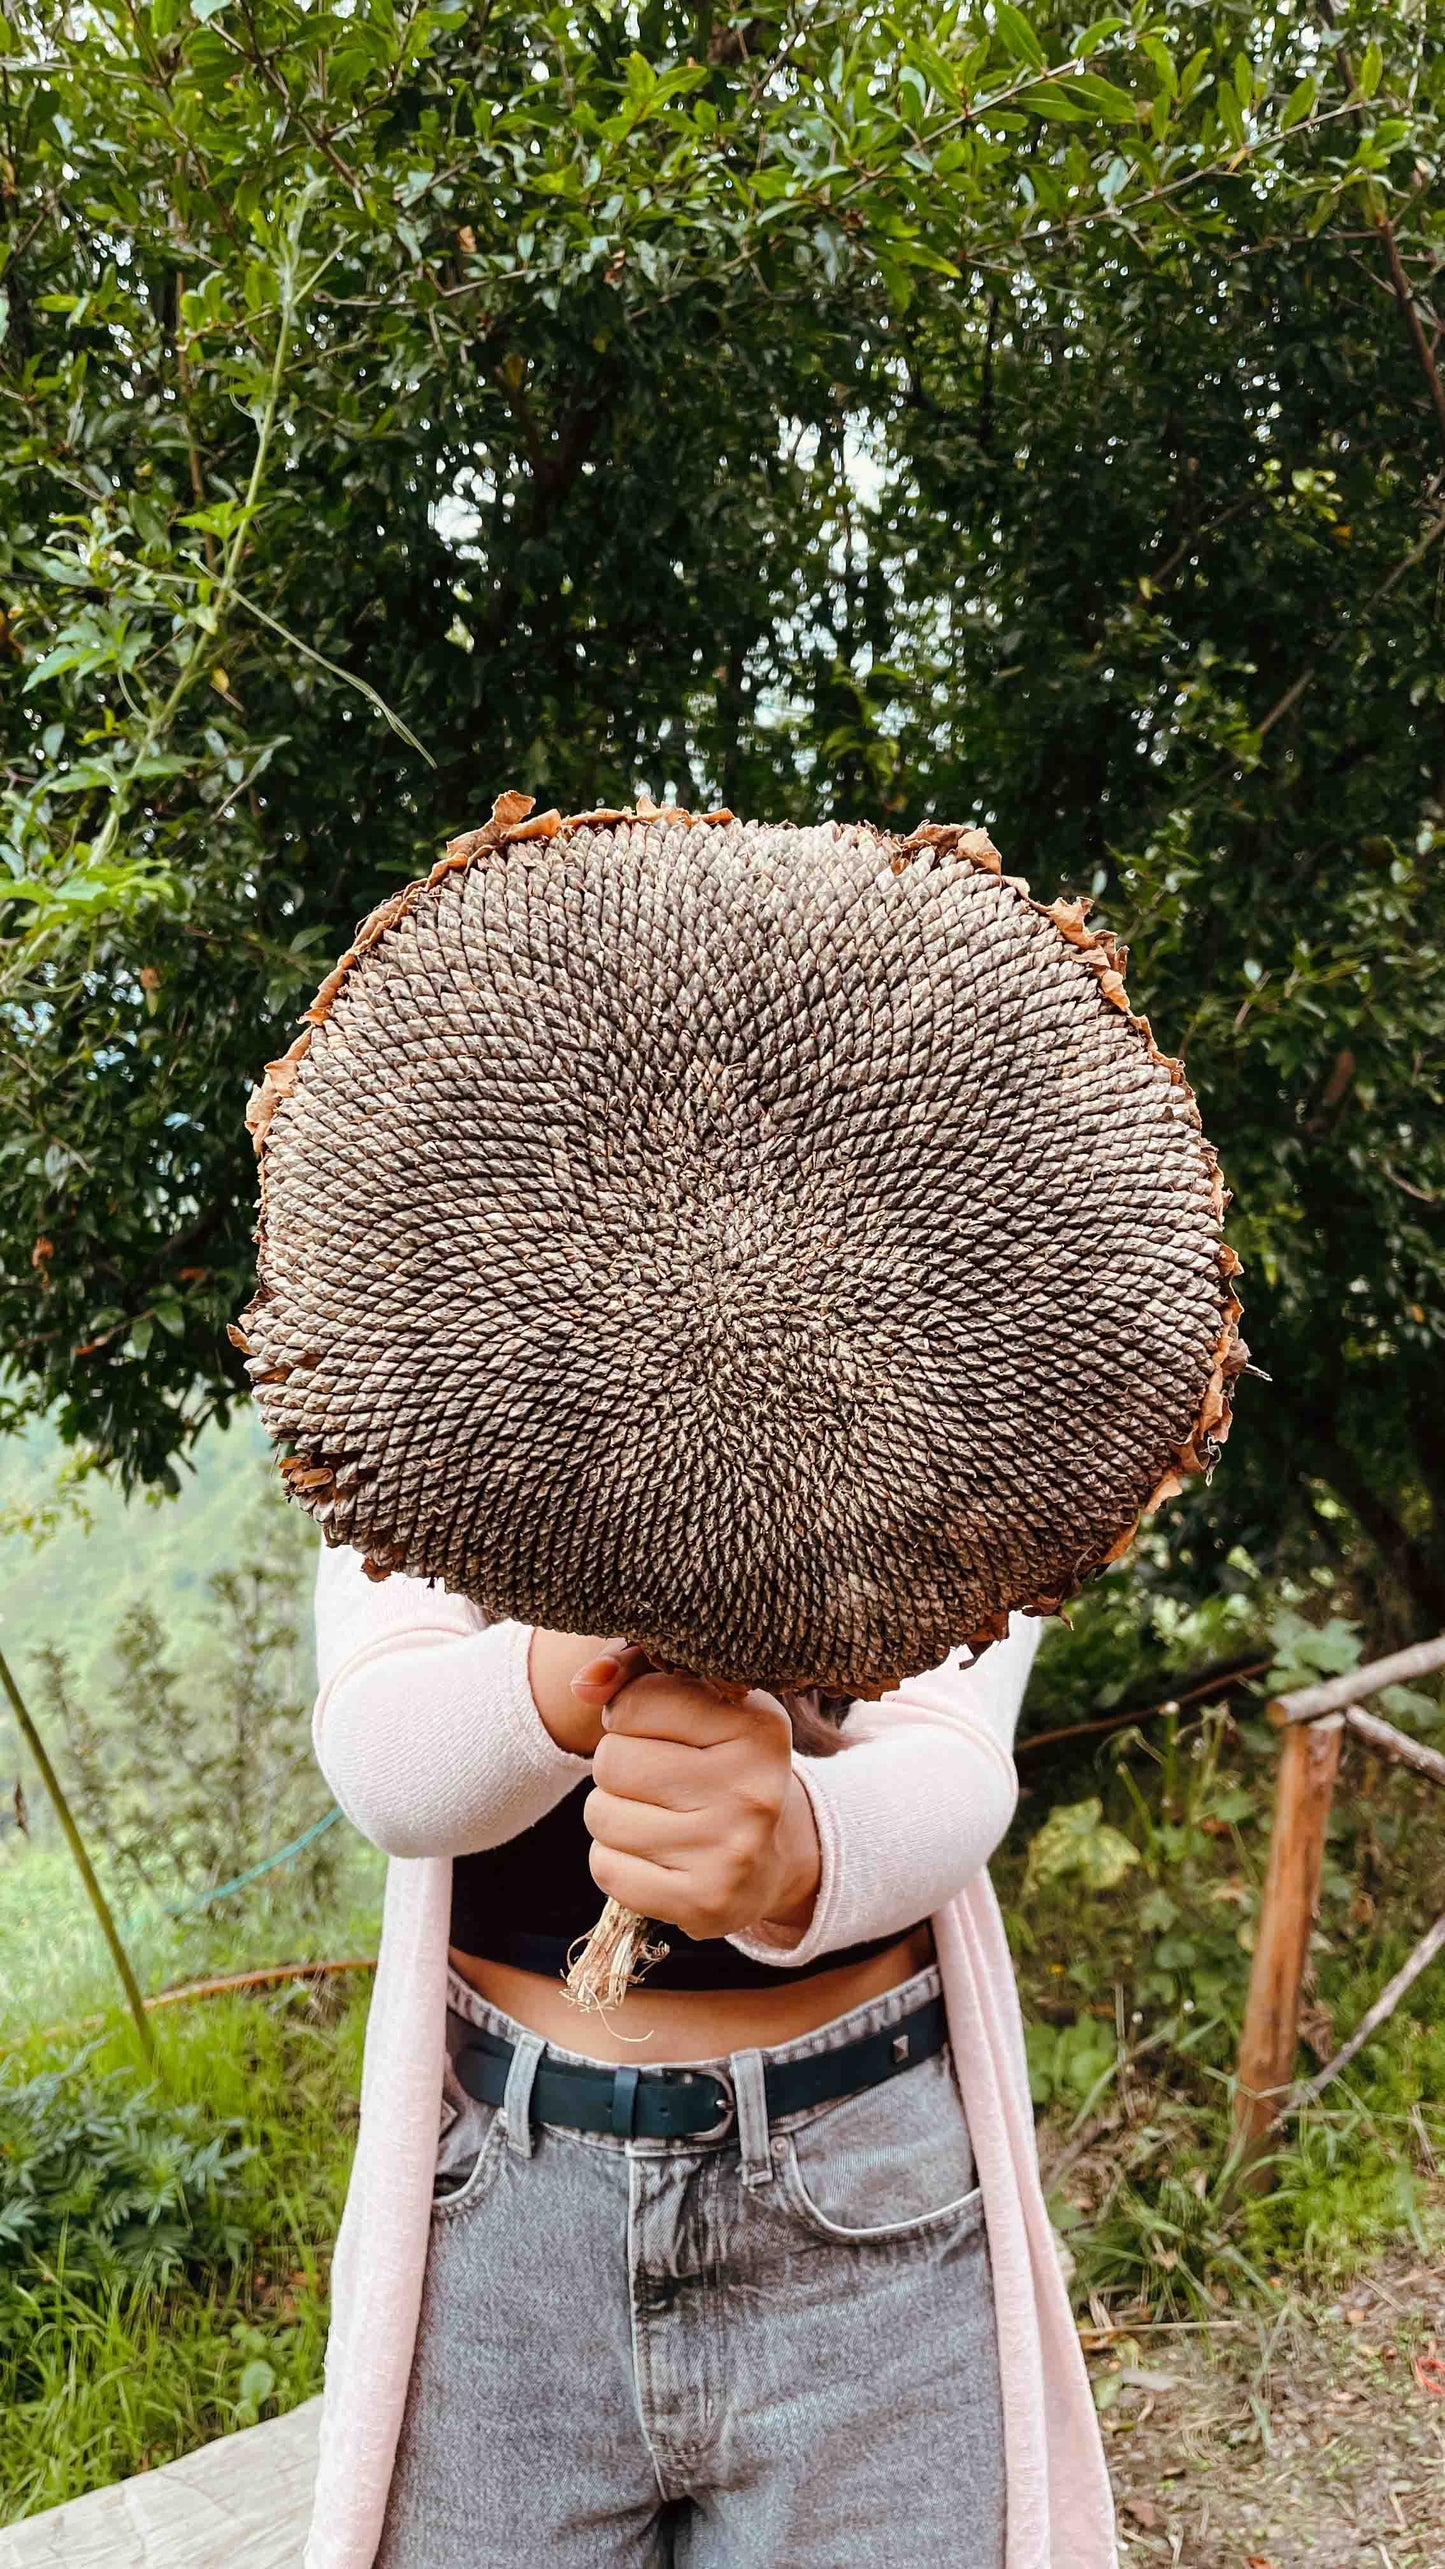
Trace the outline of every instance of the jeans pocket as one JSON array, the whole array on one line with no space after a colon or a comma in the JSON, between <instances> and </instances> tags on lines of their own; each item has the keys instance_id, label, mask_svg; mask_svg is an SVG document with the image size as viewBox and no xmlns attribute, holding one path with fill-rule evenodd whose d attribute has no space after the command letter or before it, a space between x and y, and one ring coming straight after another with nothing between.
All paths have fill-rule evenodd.
<instances>
[{"instance_id":1,"label":"jeans pocket","mask_svg":"<svg viewBox=\"0 0 1445 2569\"><path fill-rule=\"evenodd\" d=\"M816 2236L863 2245L924 2236L983 2216L967 2125L947 2052L937 2058L823 2110L790 2133L781 2161L784 2194L793 2213Z\"/></svg>"},{"instance_id":2,"label":"jeans pocket","mask_svg":"<svg viewBox=\"0 0 1445 2569\"><path fill-rule=\"evenodd\" d=\"M505 2144L505 2122L499 2109L470 2103L466 2115L453 2124L447 2134L433 2181L432 2224L448 2222L474 2206L488 2190Z\"/></svg>"}]
</instances>

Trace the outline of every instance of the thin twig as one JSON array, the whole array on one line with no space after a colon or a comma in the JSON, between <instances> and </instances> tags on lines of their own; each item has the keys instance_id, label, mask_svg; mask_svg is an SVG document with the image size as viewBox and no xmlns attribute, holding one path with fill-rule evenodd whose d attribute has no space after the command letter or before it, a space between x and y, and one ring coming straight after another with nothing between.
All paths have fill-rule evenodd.
<instances>
[{"instance_id":1,"label":"thin twig","mask_svg":"<svg viewBox=\"0 0 1445 2569\"><path fill-rule=\"evenodd\" d=\"M1445 1947L1445 1916L1440 1917L1420 1940L1400 1970L1392 1977L1342 2048L1312 2079L1294 2088L1289 2102L1295 2111L1314 2100L1353 2060L1376 2031L1390 2017L1407 1991Z\"/></svg>"},{"instance_id":2,"label":"thin twig","mask_svg":"<svg viewBox=\"0 0 1445 2569\"><path fill-rule=\"evenodd\" d=\"M278 1965L171 1987L141 2001L147 2013L188 2001L298 1979L311 1979L377 1968L377 1957L355 1957ZM102 2029L108 2020L104 2015L96 2015L55 2025L26 2040L47 2040L63 2035Z\"/></svg>"},{"instance_id":3,"label":"thin twig","mask_svg":"<svg viewBox=\"0 0 1445 2569\"><path fill-rule=\"evenodd\" d=\"M155 2065L155 2045L139 1986L111 1910L97 1878L73 1812L38 1731L4 1655L0 1651L0 1684L7 1696L22 1737L38 1769L61 1826L121 1982L145 2060Z\"/></svg>"},{"instance_id":4,"label":"thin twig","mask_svg":"<svg viewBox=\"0 0 1445 2569\"><path fill-rule=\"evenodd\" d=\"M1353 1703L1347 1708L1345 1718L1348 1729L1375 1753L1407 1766L1439 1785L1445 1785L1445 1756Z\"/></svg>"},{"instance_id":5,"label":"thin twig","mask_svg":"<svg viewBox=\"0 0 1445 2569\"><path fill-rule=\"evenodd\" d=\"M1104 1734L1131 1727L1180 1710L1184 1705L1242 1684L1266 1671L1271 1663L1264 1659L1224 1668L1143 1709L1119 1711L1090 1720L1031 1735L1016 1743L1015 1758L1083 1736Z\"/></svg>"}]
</instances>

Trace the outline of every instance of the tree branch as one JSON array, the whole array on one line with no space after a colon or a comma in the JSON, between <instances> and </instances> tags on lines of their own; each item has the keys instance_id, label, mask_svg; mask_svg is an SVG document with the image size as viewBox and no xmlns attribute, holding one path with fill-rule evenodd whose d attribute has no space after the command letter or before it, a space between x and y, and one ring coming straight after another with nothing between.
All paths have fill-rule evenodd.
<instances>
[{"instance_id":1,"label":"tree branch","mask_svg":"<svg viewBox=\"0 0 1445 2569\"><path fill-rule=\"evenodd\" d=\"M1301 1423L1315 1469L1350 1510L1367 1537L1418 1608L1437 1631L1445 1624L1445 1566L1408 1532L1387 1502L1380 1497L1338 1434L1333 1421L1313 1417Z\"/></svg>"},{"instance_id":2,"label":"tree branch","mask_svg":"<svg viewBox=\"0 0 1445 2569\"><path fill-rule=\"evenodd\" d=\"M1385 251L1391 285L1411 338L1429 391L1441 444L1445 450L1445 390L1420 315L1392 225L1383 214L1376 219L1376 229Z\"/></svg>"}]
</instances>

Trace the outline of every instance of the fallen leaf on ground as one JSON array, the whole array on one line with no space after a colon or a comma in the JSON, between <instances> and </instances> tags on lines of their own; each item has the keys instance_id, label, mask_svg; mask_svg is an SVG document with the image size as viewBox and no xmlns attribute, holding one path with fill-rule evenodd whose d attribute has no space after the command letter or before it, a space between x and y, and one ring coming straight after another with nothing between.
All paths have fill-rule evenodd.
<instances>
[{"instance_id":1,"label":"fallen leaf on ground","mask_svg":"<svg viewBox=\"0 0 1445 2569\"><path fill-rule=\"evenodd\" d=\"M1159 2510L1156 2504L1148 2498L1129 2496L1123 2502L1123 2511L1132 2517L1144 2530L1152 2530L1159 2523Z\"/></svg>"},{"instance_id":2,"label":"fallen leaf on ground","mask_svg":"<svg viewBox=\"0 0 1445 2569\"><path fill-rule=\"evenodd\" d=\"M1433 2353L1416 2355L1413 2366L1415 2378L1421 2389L1435 2396L1445 2397L1445 2360Z\"/></svg>"}]
</instances>

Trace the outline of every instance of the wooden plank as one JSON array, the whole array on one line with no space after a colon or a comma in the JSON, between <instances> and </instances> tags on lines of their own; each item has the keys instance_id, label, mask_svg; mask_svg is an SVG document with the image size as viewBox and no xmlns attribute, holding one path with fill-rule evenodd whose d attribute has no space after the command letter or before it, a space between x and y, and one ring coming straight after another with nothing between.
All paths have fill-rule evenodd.
<instances>
[{"instance_id":1,"label":"wooden plank","mask_svg":"<svg viewBox=\"0 0 1445 2569\"><path fill-rule=\"evenodd\" d=\"M1439 1784L1445 1785L1445 1755L1402 1732L1384 1720L1352 1704L1345 1712L1346 1727L1377 1753L1409 1767Z\"/></svg>"},{"instance_id":2,"label":"wooden plank","mask_svg":"<svg viewBox=\"0 0 1445 2569\"><path fill-rule=\"evenodd\" d=\"M1345 1726L1342 1711L1287 1730L1282 1740L1268 1864L1258 1923L1239 2057L1233 2131L1246 2163L1256 2157L1289 2099L1296 2045L1300 1993L1317 1905L1326 1830Z\"/></svg>"},{"instance_id":3,"label":"wooden plank","mask_svg":"<svg viewBox=\"0 0 1445 2569\"><path fill-rule=\"evenodd\" d=\"M1341 1710L1393 1684L1402 1683L1445 1669L1445 1635L1410 1647L1376 1662L1273 1700L1267 1708L1270 1718L1285 1726Z\"/></svg>"},{"instance_id":4,"label":"wooden plank","mask_svg":"<svg viewBox=\"0 0 1445 2569\"><path fill-rule=\"evenodd\" d=\"M215 2441L162 2468L97 2491L0 2532L0 2569L299 2569L309 2521L315 2473L320 2400L316 2399L278 2419Z\"/></svg>"}]
</instances>

